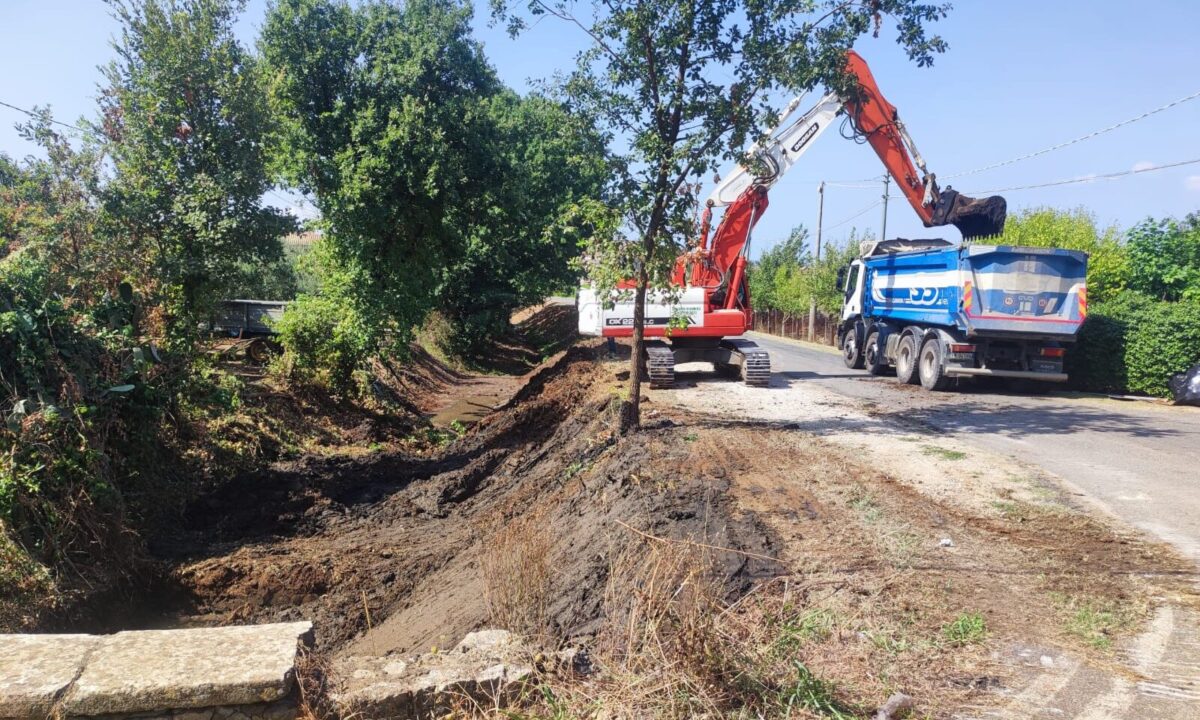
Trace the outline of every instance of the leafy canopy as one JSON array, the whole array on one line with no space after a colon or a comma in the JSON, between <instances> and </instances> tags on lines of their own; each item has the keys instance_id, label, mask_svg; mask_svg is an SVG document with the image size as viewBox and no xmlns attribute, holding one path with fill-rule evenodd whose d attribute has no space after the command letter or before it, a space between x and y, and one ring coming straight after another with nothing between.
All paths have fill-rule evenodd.
<instances>
[{"instance_id":1,"label":"leafy canopy","mask_svg":"<svg viewBox=\"0 0 1200 720\"><path fill-rule=\"evenodd\" d=\"M105 189L106 232L126 256L129 269L165 303L171 328L184 340L194 335L195 321L222 292L239 262L276 260L281 256L280 237L294 227L292 219L261 203L262 194L271 186L266 170L265 135L273 120L262 99L258 62L234 37L234 22L245 0L109 0L122 29L114 44L117 57L104 70L99 129L110 155L115 176Z\"/></svg>"},{"instance_id":2,"label":"leafy canopy","mask_svg":"<svg viewBox=\"0 0 1200 720\"><path fill-rule=\"evenodd\" d=\"M759 259L747 268L751 294L751 299L755 306L764 308L777 307L776 287L775 280L780 268L807 265L811 260L811 255L807 247L809 232L803 225L798 225L791 230L788 237L762 253Z\"/></svg>"},{"instance_id":3,"label":"leafy canopy","mask_svg":"<svg viewBox=\"0 0 1200 720\"><path fill-rule=\"evenodd\" d=\"M272 102L284 120L277 137L277 171L313 197L322 215L329 280L320 292L330 298L312 310L325 321L358 328L345 358L375 350L386 331L399 349L432 308L441 307L459 328L456 350L474 349L507 327L508 314L516 306L536 300L571 280L569 262L578 248L544 232L568 203L596 194L605 175L602 142L585 123L545 97L522 98L502 86L470 32L471 5L454 0L370 1L354 4L339 0L279 0L270 8L260 44L270 70ZM296 313L312 301L301 298Z\"/></svg>"},{"instance_id":4,"label":"leafy canopy","mask_svg":"<svg viewBox=\"0 0 1200 720\"><path fill-rule=\"evenodd\" d=\"M1182 222L1172 219L1157 220L1146 219L1126 232L1126 243L1129 259L1129 288L1160 300L1175 301L1187 299L1200 301L1200 215L1191 214Z\"/></svg>"}]
</instances>

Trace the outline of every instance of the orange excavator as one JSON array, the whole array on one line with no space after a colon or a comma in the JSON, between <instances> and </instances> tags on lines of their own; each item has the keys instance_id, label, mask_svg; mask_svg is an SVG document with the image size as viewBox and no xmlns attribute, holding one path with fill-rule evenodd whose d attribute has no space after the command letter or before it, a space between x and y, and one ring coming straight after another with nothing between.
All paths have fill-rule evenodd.
<instances>
[{"instance_id":1,"label":"orange excavator","mask_svg":"<svg viewBox=\"0 0 1200 720\"><path fill-rule=\"evenodd\" d=\"M865 61L854 50L847 53L847 71L858 87L850 97L829 92L815 106L793 120L802 98L797 98L788 105L768 139L751 150L755 170L742 166L718 184L707 200L701 220L700 235L693 250L678 259L673 279L677 292L647 297L645 317L647 368L652 387L672 387L676 363L711 362L720 372L739 376L749 385L766 386L770 377L770 356L753 342L739 337L753 327L753 313L746 272L752 230L767 208L769 190L837 119L843 116L854 136L868 142L926 227L955 225L967 239L1001 234L1006 216L1006 200L997 196L977 200L962 195L950 188L940 189L895 109L882 95ZM629 338L633 333L633 304L614 297L609 303L585 286L579 293L579 329L582 334ZM710 235L713 208L726 207L716 231Z\"/></svg>"}]
</instances>

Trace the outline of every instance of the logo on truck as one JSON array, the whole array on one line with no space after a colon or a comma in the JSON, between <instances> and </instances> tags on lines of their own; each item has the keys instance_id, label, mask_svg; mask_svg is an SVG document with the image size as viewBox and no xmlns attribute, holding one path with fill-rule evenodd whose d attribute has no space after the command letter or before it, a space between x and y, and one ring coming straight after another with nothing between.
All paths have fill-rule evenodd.
<instances>
[{"instance_id":1,"label":"logo on truck","mask_svg":"<svg viewBox=\"0 0 1200 720\"><path fill-rule=\"evenodd\" d=\"M938 294L938 288L930 288L914 287L909 289L910 293L909 302L916 305L931 306L937 304Z\"/></svg>"}]
</instances>

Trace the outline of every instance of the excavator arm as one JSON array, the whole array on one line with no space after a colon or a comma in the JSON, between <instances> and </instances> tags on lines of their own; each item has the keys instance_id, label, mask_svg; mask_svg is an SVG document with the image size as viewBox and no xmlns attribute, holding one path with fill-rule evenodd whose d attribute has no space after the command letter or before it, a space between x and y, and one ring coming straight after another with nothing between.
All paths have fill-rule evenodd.
<instances>
[{"instance_id":1,"label":"excavator arm","mask_svg":"<svg viewBox=\"0 0 1200 720\"><path fill-rule=\"evenodd\" d=\"M851 49L847 58L847 70L857 81L859 88L858 96L844 100L844 105L856 132L865 137L926 227L953 225L961 231L964 239L1001 234L1006 215L1006 203L1003 197L994 196L978 200L964 196L948 187L943 191L938 188L935 175L928 172L925 163L900 118L897 109L884 98L864 59Z\"/></svg>"},{"instance_id":2,"label":"excavator arm","mask_svg":"<svg viewBox=\"0 0 1200 720\"><path fill-rule=\"evenodd\" d=\"M966 239L1001 234L1006 216L1006 201L999 195L977 200L960 194L951 188L940 189L894 107L884 98L864 59L852 50L847 52L847 71L857 81L858 91L854 98L844 98L833 92L826 95L812 108L792 121L803 96L795 98L780 115L776 129L748 153L757 160L750 167L740 165L717 185L707 200L701 227L700 250L725 273L743 252L751 230L766 208L768 191L842 114L847 114L856 134L866 139L926 227L955 225ZM728 207L712 239L710 252L708 238L713 207Z\"/></svg>"}]
</instances>

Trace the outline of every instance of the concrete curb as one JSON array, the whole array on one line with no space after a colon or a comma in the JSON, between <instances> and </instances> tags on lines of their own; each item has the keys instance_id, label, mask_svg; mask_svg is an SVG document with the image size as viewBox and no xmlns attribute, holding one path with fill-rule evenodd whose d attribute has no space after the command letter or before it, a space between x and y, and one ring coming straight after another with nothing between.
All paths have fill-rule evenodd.
<instances>
[{"instance_id":1,"label":"concrete curb","mask_svg":"<svg viewBox=\"0 0 1200 720\"><path fill-rule=\"evenodd\" d=\"M177 630L128 631L104 636L82 635L0 635L0 718L122 716L133 715L174 716L186 710L189 717L209 716L253 718L282 717L295 710L291 701L300 646L311 641L311 622Z\"/></svg>"}]
</instances>

